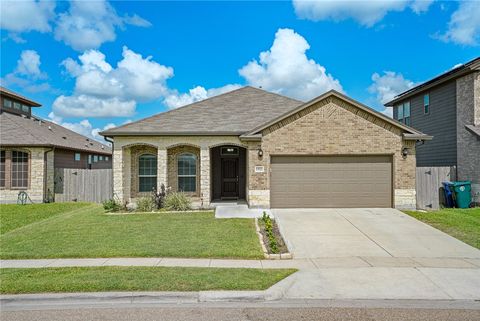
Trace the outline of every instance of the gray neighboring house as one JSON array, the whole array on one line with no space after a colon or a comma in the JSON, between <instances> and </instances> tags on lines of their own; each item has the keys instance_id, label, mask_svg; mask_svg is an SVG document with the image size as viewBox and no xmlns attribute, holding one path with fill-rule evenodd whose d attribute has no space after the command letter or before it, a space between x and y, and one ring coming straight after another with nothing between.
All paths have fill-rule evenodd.
<instances>
[{"instance_id":1,"label":"gray neighboring house","mask_svg":"<svg viewBox=\"0 0 480 321\"><path fill-rule=\"evenodd\" d=\"M57 168L92 169L103 169L112 167L112 152L110 147L85 136L79 134L52 122L37 117L32 114L32 108L38 108L42 105L6 88L0 86L0 203L16 203L19 192L25 191L33 202L53 201L55 185L54 173Z\"/></svg>"},{"instance_id":2,"label":"gray neighboring house","mask_svg":"<svg viewBox=\"0 0 480 321\"><path fill-rule=\"evenodd\" d=\"M207 207L213 202L233 199L246 201L250 207L276 208L321 207L385 207L416 208L415 173L415 142L432 138L419 131L394 120L336 91L329 91L307 102L303 102L248 86L218 96L105 131L100 133L114 141L113 153L114 193L122 202L129 203L149 194L163 185L175 191L182 191L192 198L195 205Z\"/></svg>"},{"instance_id":3,"label":"gray neighboring house","mask_svg":"<svg viewBox=\"0 0 480 321\"><path fill-rule=\"evenodd\" d=\"M433 140L417 145L417 167L456 166L458 180L471 180L473 193L480 193L480 56L466 63L407 91L399 95L384 106L393 107L393 117L397 120L429 135L434 136Z\"/></svg>"}]
</instances>

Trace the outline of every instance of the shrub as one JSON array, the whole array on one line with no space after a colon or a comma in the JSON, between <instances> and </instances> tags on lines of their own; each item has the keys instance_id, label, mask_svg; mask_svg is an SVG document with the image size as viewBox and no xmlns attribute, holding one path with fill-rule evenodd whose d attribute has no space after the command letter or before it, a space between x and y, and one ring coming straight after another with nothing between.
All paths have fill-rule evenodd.
<instances>
[{"instance_id":1,"label":"shrub","mask_svg":"<svg viewBox=\"0 0 480 321\"><path fill-rule=\"evenodd\" d=\"M276 238L273 231L273 222L271 218L264 211L261 220L263 221L265 228L265 232L268 239L268 242L271 252L275 254L278 253L278 246Z\"/></svg>"},{"instance_id":2,"label":"shrub","mask_svg":"<svg viewBox=\"0 0 480 321\"><path fill-rule=\"evenodd\" d=\"M164 207L164 203L166 195L166 191L165 186L166 185L162 184L161 185L160 191L157 192L157 191L155 188L152 192L152 196L155 203L156 208L159 209Z\"/></svg>"},{"instance_id":3,"label":"shrub","mask_svg":"<svg viewBox=\"0 0 480 321\"><path fill-rule=\"evenodd\" d=\"M120 210L122 206L113 199L110 199L103 202L103 207L106 212L116 212Z\"/></svg>"},{"instance_id":4,"label":"shrub","mask_svg":"<svg viewBox=\"0 0 480 321\"><path fill-rule=\"evenodd\" d=\"M179 192L171 192L166 195L164 202L164 206L167 210L178 211L183 211L190 210L191 208L191 202L189 198L183 193Z\"/></svg>"},{"instance_id":5,"label":"shrub","mask_svg":"<svg viewBox=\"0 0 480 321\"><path fill-rule=\"evenodd\" d=\"M135 209L139 212L151 212L157 209L154 199L151 197L143 197L137 200L137 209Z\"/></svg>"}]
</instances>

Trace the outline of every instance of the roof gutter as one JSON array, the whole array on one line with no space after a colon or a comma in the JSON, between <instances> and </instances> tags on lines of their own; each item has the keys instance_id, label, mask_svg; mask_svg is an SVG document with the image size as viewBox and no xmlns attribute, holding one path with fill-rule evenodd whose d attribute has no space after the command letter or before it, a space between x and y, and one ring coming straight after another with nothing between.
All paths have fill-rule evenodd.
<instances>
[{"instance_id":1,"label":"roof gutter","mask_svg":"<svg viewBox=\"0 0 480 321\"><path fill-rule=\"evenodd\" d=\"M429 135L424 135L412 134L404 133L403 136L404 140L424 141L429 141L433 139L433 136Z\"/></svg>"}]
</instances>

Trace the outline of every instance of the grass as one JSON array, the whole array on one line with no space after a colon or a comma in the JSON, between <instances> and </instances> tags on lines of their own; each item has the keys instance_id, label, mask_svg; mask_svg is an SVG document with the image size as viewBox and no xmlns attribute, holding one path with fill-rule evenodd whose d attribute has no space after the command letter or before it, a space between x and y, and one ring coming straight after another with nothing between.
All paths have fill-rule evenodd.
<instances>
[{"instance_id":1,"label":"grass","mask_svg":"<svg viewBox=\"0 0 480 321\"><path fill-rule=\"evenodd\" d=\"M114 291L194 291L217 290L264 290L296 271L292 269L272 269L268 270L254 269L214 268L170 267L79 267L77 268L0 269L1 278L0 289L1 294L79 292Z\"/></svg>"},{"instance_id":2,"label":"grass","mask_svg":"<svg viewBox=\"0 0 480 321\"><path fill-rule=\"evenodd\" d=\"M480 208L474 208L470 209L444 209L437 211L422 212L416 211L404 211L409 215L434 227L468 244L472 246L480 249Z\"/></svg>"},{"instance_id":3,"label":"grass","mask_svg":"<svg viewBox=\"0 0 480 321\"><path fill-rule=\"evenodd\" d=\"M14 204L0 205L0 235L2 235L26 225L49 218L62 213L84 207L88 205L88 203L51 203L49 204L36 204L20 205Z\"/></svg>"},{"instance_id":4,"label":"grass","mask_svg":"<svg viewBox=\"0 0 480 321\"><path fill-rule=\"evenodd\" d=\"M157 213L122 215L105 215L102 207L98 205L90 205L81 209L56 215L48 219L24 226L20 229L13 230L0 236L0 258L5 259L71 258L104 257L185 257L232 258L262 258L263 254L256 233L253 219L215 219L213 212L181 213Z\"/></svg>"}]
</instances>

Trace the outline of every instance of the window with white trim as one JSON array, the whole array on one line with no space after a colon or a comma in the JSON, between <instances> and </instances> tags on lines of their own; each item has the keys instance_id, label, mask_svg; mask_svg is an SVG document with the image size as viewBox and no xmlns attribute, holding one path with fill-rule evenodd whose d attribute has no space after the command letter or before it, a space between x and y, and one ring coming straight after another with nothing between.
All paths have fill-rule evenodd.
<instances>
[{"instance_id":1,"label":"window with white trim","mask_svg":"<svg viewBox=\"0 0 480 321\"><path fill-rule=\"evenodd\" d=\"M79 153L75 153L74 158L75 161L80 161L81 159L81 154Z\"/></svg>"},{"instance_id":2,"label":"window with white trim","mask_svg":"<svg viewBox=\"0 0 480 321\"><path fill-rule=\"evenodd\" d=\"M189 153L185 153L178 156L178 190L184 192L196 192L197 158L194 154Z\"/></svg>"},{"instance_id":3,"label":"window with white trim","mask_svg":"<svg viewBox=\"0 0 480 321\"><path fill-rule=\"evenodd\" d=\"M429 94L425 94L423 98L424 110L424 114L429 114L430 112L430 98Z\"/></svg>"},{"instance_id":4,"label":"window with white trim","mask_svg":"<svg viewBox=\"0 0 480 321\"><path fill-rule=\"evenodd\" d=\"M403 123L407 125L410 125L410 102L408 101L404 103L396 106L395 108L397 108L397 118L396 118L398 121Z\"/></svg>"},{"instance_id":5,"label":"window with white trim","mask_svg":"<svg viewBox=\"0 0 480 321\"><path fill-rule=\"evenodd\" d=\"M29 163L28 165L29 158L28 153L20 151L12 151L11 170L11 188L28 188L29 170Z\"/></svg>"},{"instance_id":6,"label":"window with white trim","mask_svg":"<svg viewBox=\"0 0 480 321\"><path fill-rule=\"evenodd\" d=\"M150 154L144 154L139 157L138 163L139 162L138 172L139 182L139 192L150 192L157 187L157 156Z\"/></svg>"}]
</instances>

